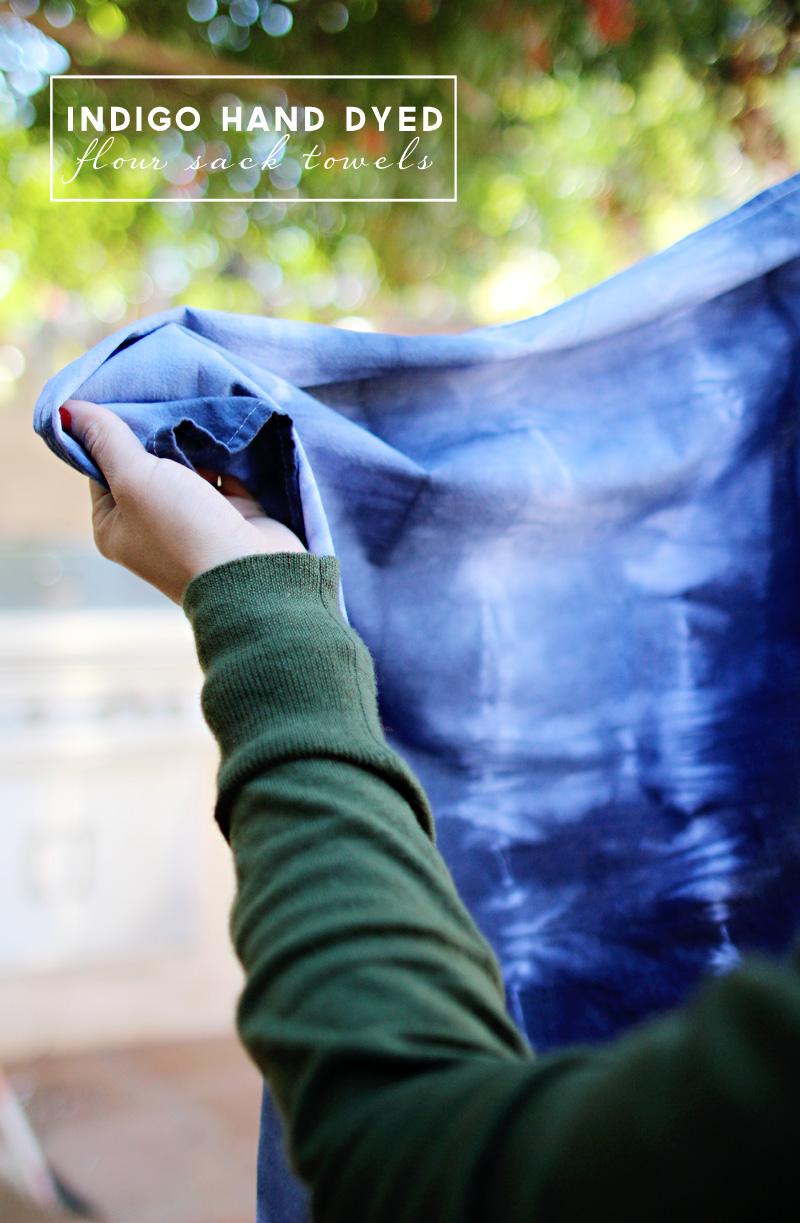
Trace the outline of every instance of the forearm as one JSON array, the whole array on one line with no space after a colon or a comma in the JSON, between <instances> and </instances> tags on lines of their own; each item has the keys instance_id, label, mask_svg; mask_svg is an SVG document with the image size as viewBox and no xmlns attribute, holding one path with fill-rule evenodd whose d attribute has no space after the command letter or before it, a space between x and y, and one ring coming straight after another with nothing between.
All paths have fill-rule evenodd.
<instances>
[{"instance_id":1,"label":"forearm","mask_svg":"<svg viewBox=\"0 0 800 1223\"><path fill-rule=\"evenodd\" d=\"M378 717L372 664L364 645L340 618L337 603L338 566L330 559L276 556L245 559L203 575L188 590L185 605L196 632L200 657L207 673L203 707L222 748L218 819L231 840L239 879L231 930L248 978L239 1013L242 1038L270 1080L283 1113L300 1132L309 1109L320 1119L321 1103L332 1082L330 1066L347 1067L334 1077L351 1104L366 1074L392 1080L474 1059L515 1060L529 1056L524 1040L505 1013L499 965L459 899L434 842L428 801L409 769L387 746ZM308 1162L296 1145L295 1154L309 1176Z\"/></svg>"},{"instance_id":2,"label":"forearm","mask_svg":"<svg viewBox=\"0 0 800 1223\"><path fill-rule=\"evenodd\" d=\"M186 601L208 676L204 698L208 718L223 747L219 815L231 835L239 882L231 929L248 978L239 1013L241 1037L270 1082L289 1125L292 1160L314 1189L316 1218L334 1223L514 1223L534 1219L689 1220L744 1206L744 1217L777 1218L771 1204L797 1138L796 1100L800 1087L800 983L790 970L764 965L710 984L689 1007L605 1049L571 1051L534 1062L504 1011L495 961L461 904L432 841L430 813L422 790L382 737L368 654L338 616L334 562L278 557L233 563L195 581Z\"/></svg>"},{"instance_id":3,"label":"forearm","mask_svg":"<svg viewBox=\"0 0 800 1223\"><path fill-rule=\"evenodd\" d=\"M301 1056L305 1075L319 1059L333 1054L392 1077L409 1073L409 1063L421 1070L445 1068L465 1058L513 1058L528 1056L523 1040L506 1015L494 958L462 907L432 845L415 827L407 805L381 778L348 764L306 759L278 766L245 787L232 820L232 845L237 864L238 890L232 917L233 939L249 976L239 1010L243 1036L260 1061L269 1061L273 1043L278 1054L269 1072L285 1114L294 1113L302 1080L295 1057ZM294 1063L284 1069L279 1055L282 1047L294 1049Z\"/></svg>"}]
</instances>

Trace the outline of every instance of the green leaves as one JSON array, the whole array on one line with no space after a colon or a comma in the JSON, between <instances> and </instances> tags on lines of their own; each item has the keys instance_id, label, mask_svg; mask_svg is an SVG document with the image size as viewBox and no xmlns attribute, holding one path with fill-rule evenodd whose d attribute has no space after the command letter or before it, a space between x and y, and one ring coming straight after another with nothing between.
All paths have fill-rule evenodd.
<instances>
[{"instance_id":1,"label":"green leaves","mask_svg":"<svg viewBox=\"0 0 800 1223\"><path fill-rule=\"evenodd\" d=\"M119 3L74 1L75 18L55 27L38 11L28 19L69 50L74 70L115 74L150 71L300 73L457 73L459 78L459 200L452 204L318 204L311 202L128 204L49 202L47 89L33 96L36 109L21 125L9 117L0 135L0 320L12 343L46 326L67 345L115 328L127 319L180 302L327 322L356 316L384 330L456 329L517 318L549 307L677 239L800 166L800 72L797 67L798 23L790 5L771 0L640 0L500 0L489 7L481 0L408 0L400 5L361 0L338 6L307 0L284 4L293 21L280 35L269 33L268 6L255 0ZM353 81L353 105L370 105L370 83ZM99 81L97 105L110 99Z\"/></svg>"}]
</instances>

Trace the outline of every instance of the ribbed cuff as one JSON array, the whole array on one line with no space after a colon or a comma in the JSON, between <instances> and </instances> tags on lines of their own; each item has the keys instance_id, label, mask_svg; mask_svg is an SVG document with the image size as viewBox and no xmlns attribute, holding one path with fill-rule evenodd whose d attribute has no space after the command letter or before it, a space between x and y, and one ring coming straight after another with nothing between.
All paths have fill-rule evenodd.
<instances>
[{"instance_id":1,"label":"ribbed cuff","mask_svg":"<svg viewBox=\"0 0 800 1223\"><path fill-rule=\"evenodd\" d=\"M338 559L332 556L322 557L306 552L290 552L247 555L221 564L203 572L191 581L184 592L182 606L195 632L201 665L206 672L211 656L230 645L230 630L240 619L245 622L249 614L263 610L279 611L284 607L308 601L320 602L339 618L338 595L340 568Z\"/></svg>"}]
</instances>

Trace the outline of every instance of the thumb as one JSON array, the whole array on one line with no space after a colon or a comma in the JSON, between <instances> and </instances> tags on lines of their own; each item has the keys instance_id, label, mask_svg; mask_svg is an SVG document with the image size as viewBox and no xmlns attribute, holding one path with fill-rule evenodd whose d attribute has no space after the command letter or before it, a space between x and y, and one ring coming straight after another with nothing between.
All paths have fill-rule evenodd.
<instances>
[{"instance_id":1,"label":"thumb","mask_svg":"<svg viewBox=\"0 0 800 1223\"><path fill-rule=\"evenodd\" d=\"M141 443L126 423L104 406L78 400L68 400L61 409L71 420L70 430L74 438L81 442L104 476L113 494L124 484L130 486L147 477L150 468L157 460L146 452Z\"/></svg>"}]
</instances>

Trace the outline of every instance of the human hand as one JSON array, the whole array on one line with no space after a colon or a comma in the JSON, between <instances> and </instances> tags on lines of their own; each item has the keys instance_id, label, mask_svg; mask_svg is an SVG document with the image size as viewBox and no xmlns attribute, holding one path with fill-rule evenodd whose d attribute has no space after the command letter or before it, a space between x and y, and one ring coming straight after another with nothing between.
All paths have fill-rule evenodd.
<instances>
[{"instance_id":1,"label":"human hand","mask_svg":"<svg viewBox=\"0 0 800 1223\"><path fill-rule=\"evenodd\" d=\"M214 487L217 478L212 472L197 473L172 460L150 455L125 423L105 407L78 400L68 400L61 410L63 427L82 443L109 483L110 492L91 480L92 522L95 542L101 554L131 570L179 604L188 583L199 573L230 560L250 554L306 551L296 534L266 514L235 477L221 476L221 489Z\"/></svg>"}]
</instances>

